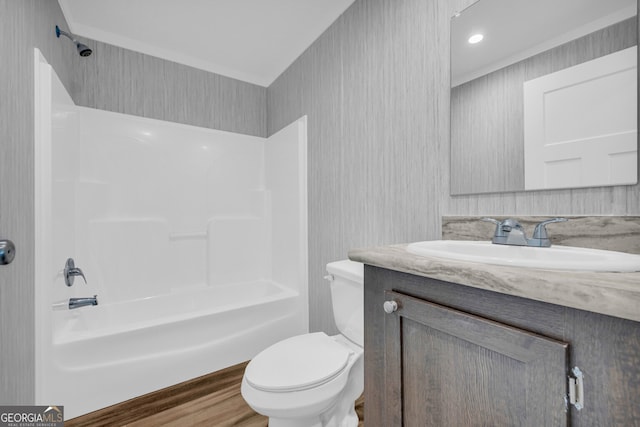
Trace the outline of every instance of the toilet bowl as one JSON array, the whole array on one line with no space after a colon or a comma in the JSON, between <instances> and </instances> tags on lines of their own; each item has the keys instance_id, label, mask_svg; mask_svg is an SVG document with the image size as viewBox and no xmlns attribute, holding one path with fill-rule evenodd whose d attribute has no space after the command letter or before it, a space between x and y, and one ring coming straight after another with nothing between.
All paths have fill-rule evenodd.
<instances>
[{"instance_id":1,"label":"toilet bowl","mask_svg":"<svg viewBox=\"0 0 640 427\"><path fill-rule=\"evenodd\" d=\"M346 260L328 264L327 268L336 323L341 334L332 336L319 332L290 337L269 347L253 358L246 368L241 387L241 393L246 402L257 412L269 417L269 427L357 427L358 419L354 409L355 400L361 395L364 388L363 334L363 264Z\"/></svg>"}]
</instances>

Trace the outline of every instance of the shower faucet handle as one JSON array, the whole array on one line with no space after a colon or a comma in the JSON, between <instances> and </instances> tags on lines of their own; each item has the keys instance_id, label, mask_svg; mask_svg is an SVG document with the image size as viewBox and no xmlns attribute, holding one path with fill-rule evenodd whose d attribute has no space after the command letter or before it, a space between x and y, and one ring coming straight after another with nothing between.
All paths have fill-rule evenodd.
<instances>
[{"instance_id":1,"label":"shower faucet handle","mask_svg":"<svg viewBox=\"0 0 640 427\"><path fill-rule=\"evenodd\" d=\"M74 282L75 276L81 276L86 284L87 282L86 278L84 274L80 268L76 267L73 258L68 258L65 265L64 274L65 282L67 286L72 286Z\"/></svg>"}]
</instances>

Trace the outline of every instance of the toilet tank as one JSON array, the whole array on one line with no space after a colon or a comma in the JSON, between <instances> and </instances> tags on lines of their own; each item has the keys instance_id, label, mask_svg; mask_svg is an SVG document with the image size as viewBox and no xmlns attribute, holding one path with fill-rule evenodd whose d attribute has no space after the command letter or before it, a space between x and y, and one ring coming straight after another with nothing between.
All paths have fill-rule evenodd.
<instances>
[{"instance_id":1,"label":"toilet tank","mask_svg":"<svg viewBox=\"0 0 640 427\"><path fill-rule=\"evenodd\" d=\"M358 262L347 260L328 263L326 267L328 274L327 278L330 284L332 305L335 322L341 334L360 346L363 346L364 336L364 296L363 287L364 283L363 264Z\"/></svg>"}]
</instances>

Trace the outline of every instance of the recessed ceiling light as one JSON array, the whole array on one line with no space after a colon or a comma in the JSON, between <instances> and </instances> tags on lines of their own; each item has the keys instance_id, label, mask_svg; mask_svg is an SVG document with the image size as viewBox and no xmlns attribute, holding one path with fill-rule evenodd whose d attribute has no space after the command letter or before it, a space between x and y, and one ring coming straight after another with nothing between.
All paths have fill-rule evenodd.
<instances>
[{"instance_id":1,"label":"recessed ceiling light","mask_svg":"<svg viewBox=\"0 0 640 427\"><path fill-rule=\"evenodd\" d=\"M484 36L481 34L473 34L468 40L468 41L470 44L474 44L478 43L483 40Z\"/></svg>"}]
</instances>

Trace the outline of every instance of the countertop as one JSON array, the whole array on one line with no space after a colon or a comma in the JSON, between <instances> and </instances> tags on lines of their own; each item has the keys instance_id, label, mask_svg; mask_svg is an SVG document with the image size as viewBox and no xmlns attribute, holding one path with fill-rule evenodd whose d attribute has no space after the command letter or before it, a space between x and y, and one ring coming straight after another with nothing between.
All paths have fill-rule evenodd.
<instances>
[{"instance_id":1,"label":"countertop","mask_svg":"<svg viewBox=\"0 0 640 427\"><path fill-rule=\"evenodd\" d=\"M622 273L549 270L511 267L442 259L415 255L406 251L407 244L402 244L360 249L349 250L349 259L370 265L472 287L613 316L640 322L640 272Z\"/></svg>"}]
</instances>

